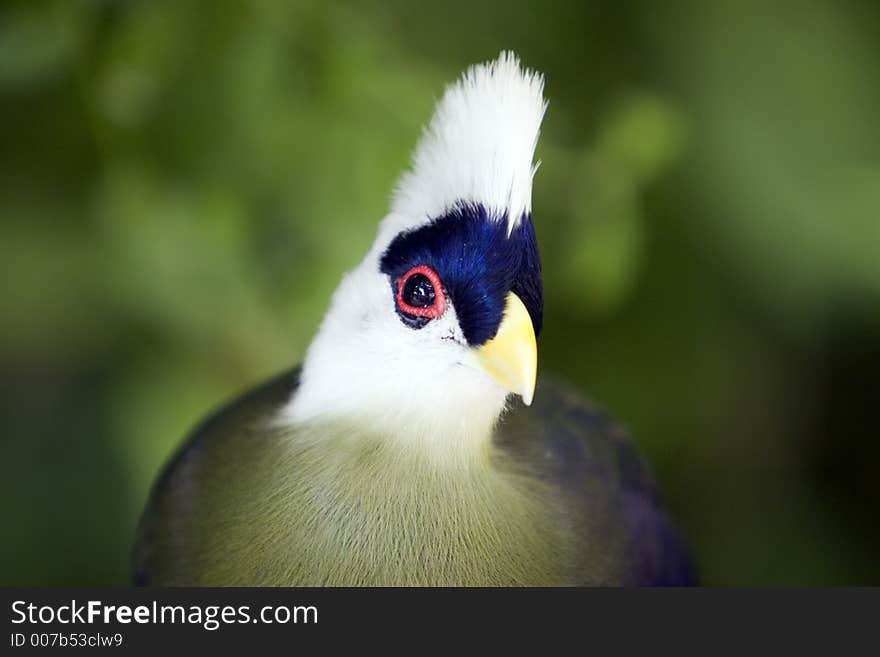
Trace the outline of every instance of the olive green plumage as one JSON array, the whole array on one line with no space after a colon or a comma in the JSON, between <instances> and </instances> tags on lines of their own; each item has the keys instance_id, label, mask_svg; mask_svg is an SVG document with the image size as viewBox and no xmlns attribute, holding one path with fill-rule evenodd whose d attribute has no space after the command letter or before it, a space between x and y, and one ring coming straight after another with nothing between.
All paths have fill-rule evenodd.
<instances>
[{"instance_id":1,"label":"olive green plumage","mask_svg":"<svg viewBox=\"0 0 880 657\"><path fill-rule=\"evenodd\" d=\"M134 562L137 583L163 585L551 585L684 583L691 578L687 558L658 504L653 484L631 446L604 415L557 385L540 385L531 409L518 404L501 419L484 455L438 466L416 451L396 450L381 436L366 437L362 426L320 423L295 431L272 420L299 384L295 370L277 378L231 404L202 424L171 462L156 485L138 531Z\"/></svg>"}]
</instances>

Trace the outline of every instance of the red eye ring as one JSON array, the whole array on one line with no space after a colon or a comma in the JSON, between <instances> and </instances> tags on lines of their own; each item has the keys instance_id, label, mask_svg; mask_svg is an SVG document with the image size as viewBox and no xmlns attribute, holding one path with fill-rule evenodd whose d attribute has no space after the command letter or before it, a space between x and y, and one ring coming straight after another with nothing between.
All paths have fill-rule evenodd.
<instances>
[{"instance_id":1,"label":"red eye ring","mask_svg":"<svg viewBox=\"0 0 880 657\"><path fill-rule=\"evenodd\" d=\"M400 311L412 316L431 319L439 317L444 314L447 308L447 303L440 278L434 270L424 264L408 270L398 281L397 288L397 303ZM417 274L425 276L430 282L434 289L434 305L427 307L412 306L405 302L403 298L404 287L408 279Z\"/></svg>"}]
</instances>

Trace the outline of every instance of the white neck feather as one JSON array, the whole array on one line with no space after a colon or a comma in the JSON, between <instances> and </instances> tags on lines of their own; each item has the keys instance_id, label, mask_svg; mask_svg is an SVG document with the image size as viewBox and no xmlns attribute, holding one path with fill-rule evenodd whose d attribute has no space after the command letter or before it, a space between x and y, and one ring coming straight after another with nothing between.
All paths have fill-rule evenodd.
<instances>
[{"instance_id":1,"label":"white neck feather","mask_svg":"<svg viewBox=\"0 0 880 657\"><path fill-rule=\"evenodd\" d=\"M450 359L451 349L437 335L435 340L410 341L409 338L425 338L435 327L414 331L404 326L396 316L386 277L377 271L372 257L368 257L358 268L346 276L334 295L332 305L306 354L298 392L284 410L281 419L286 422L311 423L342 418L363 424L370 435L381 434L397 442L404 448L417 448L444 459L455 459L483 454L489 443L494 425L505 406L507 392L483 371L466 363ZM449 322L455 322L454 309L450 309ZM352 330L360 323L362 330Z\"/></svg>"}]
</instances>

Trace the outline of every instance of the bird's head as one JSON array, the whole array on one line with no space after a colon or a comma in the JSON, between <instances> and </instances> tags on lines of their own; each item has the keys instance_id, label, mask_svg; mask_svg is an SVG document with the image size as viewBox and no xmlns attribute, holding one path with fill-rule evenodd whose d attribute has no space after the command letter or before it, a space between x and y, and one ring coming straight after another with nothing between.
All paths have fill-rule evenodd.
<instances>
[{"instance_id":1,"label":"bird's head","mask_svg":"<svg viewBox=\"0 0 880 657\"><path fill-rule=\"evenodd\" d=\"M285 412L295 423L344 416L373 425L381 432L450 443L457 438L473 441L488 435L510 392L531 403L535 385L537 362L536 337L542 322L541 269L531 211L533 156L545 107L542 76L522 68L514 55L504 53L495 61L473 67L446 90L416 150L411 169L399 182L389 214L383 221L374 244L362 263L344 278L333 297L332 304L305 358L300 388Z\"/></svg>"}]
</instances>

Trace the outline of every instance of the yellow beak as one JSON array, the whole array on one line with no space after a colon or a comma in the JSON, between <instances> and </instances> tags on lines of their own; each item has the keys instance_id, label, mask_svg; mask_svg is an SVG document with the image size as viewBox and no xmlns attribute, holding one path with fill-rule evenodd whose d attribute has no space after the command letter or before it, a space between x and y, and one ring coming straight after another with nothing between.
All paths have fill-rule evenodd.
<instances>
[{"instance_id":1,"label":"yellow beak","mask_svg":"<svg viewBox=\"0 0 880 657\"><path fill-rule=\"evenodd\" d=\"M501 324L495 336L476 351L478 360L487 373L512 393L520 395L526 405L530 405L533 398L536 380L537 364L537 349L535 333L529 313L518 296L511 292L507 295L505 309Z\"/></svg>"}]
</instances>

